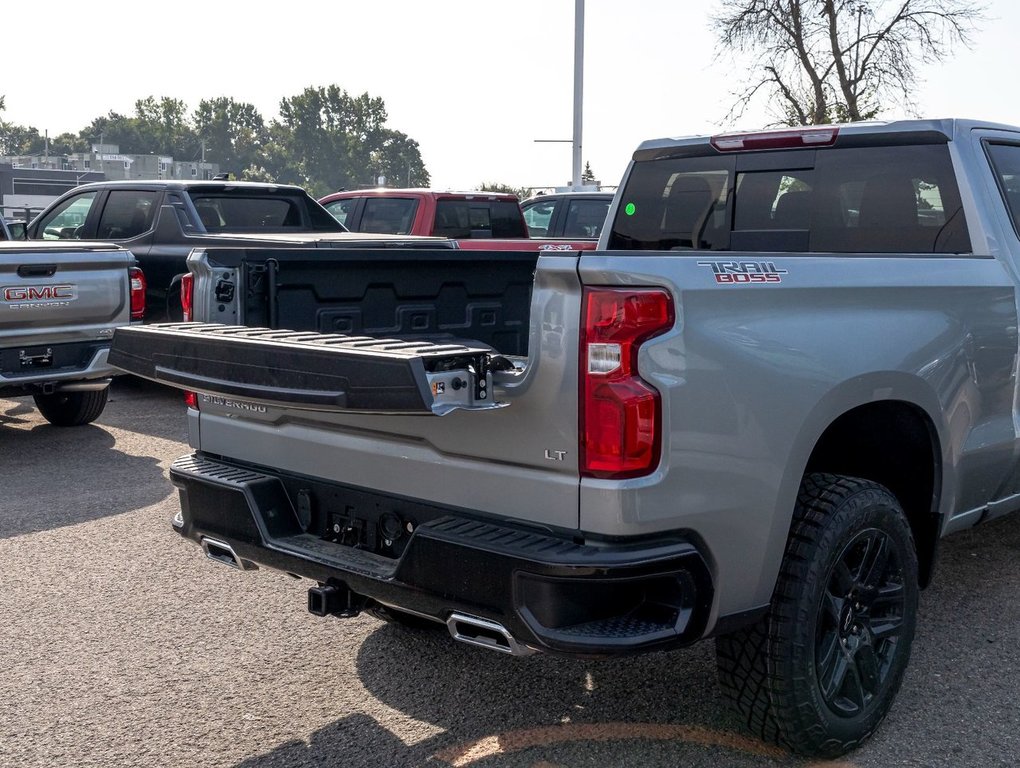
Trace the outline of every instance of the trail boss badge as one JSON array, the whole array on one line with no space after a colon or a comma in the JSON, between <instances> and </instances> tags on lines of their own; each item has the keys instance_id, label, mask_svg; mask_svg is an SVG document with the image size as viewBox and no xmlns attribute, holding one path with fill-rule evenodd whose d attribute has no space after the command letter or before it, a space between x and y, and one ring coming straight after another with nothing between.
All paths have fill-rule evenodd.
<instances>
[{"instance_id":1,"label":"trail boss badge","mask_svg":"<svg viewBox=\"0 0 1020 768\"><path fill-rule=\"evenodd\" d=\"M716 283L732 285L743 284L762 284L769 283L776 284L782 282L782 275L787 274L787 270L777 268L774 262L766 261L698 261L698 266L710 267L713 271Z\"/></svg>"}]
</instances>

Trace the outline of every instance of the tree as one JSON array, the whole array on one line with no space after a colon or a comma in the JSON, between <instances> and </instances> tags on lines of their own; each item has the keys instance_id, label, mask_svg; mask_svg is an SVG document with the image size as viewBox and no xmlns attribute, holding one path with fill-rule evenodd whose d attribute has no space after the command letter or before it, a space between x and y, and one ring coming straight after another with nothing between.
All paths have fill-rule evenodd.
<instances>
[{"instance_id":1,"label":"tree","mask_svg":"<svg viewBox=\"0 0 1020 768\"><path fill-rule=\"evenodd\" d=\"M25 155L44 151L45 141L36 128L13 124L0 119L0 156L9 155ZM0 114L5 110L5 97L0 95Z\"/></svg>"},{"instance_id":2,"label":"tree","mask_svg":"<svg viewBox=\"0 0 1020 768\"><path fill-rule=\"evenodd\" d=\"M134 151L142 153L174 156L178 158L193 159L200 157L200 144L194 130L189 123L186 104L181 100L164 96L159 99L150 96L135 102L135 121L141 141L148 146L140 149L128 150L121 148L122 152Z\"/></svg>"},{"instance_id":3,"label":"tree","mask_svg":"<svg viewBox=\"0 0 1020 768\"><path fill-rule=\"evenodd\" d=\"M264 150L269 139L269 133L262 116L252 104L236 101L225 96L201 101L193 114L193 123L198 137L205 147L205 156L208 161L218 163L222 171L232 171L253 180L255 175L266 178ZM261 173L251 170L261 168Z\"/></svg>"},{"instance_id":4,"label":"tree","mask_svg":"<svg viewBox=\"0 0 1020 768\"><path fill-rule=\"evenodd\" d=\"M916 63L944 60L956 44L970 45L970 36L981 17L982 7L963 0L755 0L721 0L721 11L711 19L721 50L750 55L758 62L731 110L729 118L739 118L754 99L766 98L779 124L806 125L869 119L898 104L910 112L916 111L912 92L917 81Z\"/></svg>"},{"instance_id":5,"label":"tree","mask_svg":"<svg viewBox=\"0 0 1020 768\"><path fill-rule=\"evenodd\" d=\"M387 116L383 100L364 94L352 96L335 84L325 87L308 87L301 94L281 100L280 118L270 125L269 155L273 161L265 168L280 180L300 184L317 196L337 189L374 186L379 175L401 180L410 178L412 183L427 184L429 177L423 165L417 143L403 134L385 127Z\"/></svg>"},{"instance_id":6,"label":"tree","mask_svg":"<svg viewBox=\"0 0 1020 768\"><path fill-rule=\"evenodd\" d=\"M79 132L80 139L89 145L102 143L117 145L122 152L131 154L152 152L149 148L143 146L146 142L140 133L135 119L122 115L111 110L106 116L101 116L96 118Z\"/></svg>"},{"instance_id":7,"label":"tree","mask_svg":"<svg viewBox=\"0 0 1020 768\"><path fill-rule=\"evenodd\" d=\"M418 143L401 132L388 129L381 131L378 148L373 150L370 163L377 172L377 176L384 176L389 186L428 187L430 183L430 177L422 160Z\"/></svg>"},{"instance_id":8,"label":"tree","mask_svg":"<svg viewBox=\"0 0 1020 768\"><path fill-rule=\"evenodd\" d=\"M596 184L597 180L590 166L590 162L586 161L584 169L580 179L583 184L590 185Z\"/></svg>"},{"instance_id":9,"label":"tree","mask_svg":"<svg viewBox=\"0 0 1020 768\"><path fill-rule=\"evenodd\" d=\"M150 96L136 101L133 117L113 112L96 118L76 135L63 134L54 139L51 154L87 153L92 143L117 144L123 154L160 154L188 160L201 158L204 144L207 159L241 179L300 184L316 197L338 188L373 186L380 175L397 185L428 186L430 181L417 141L387 126L387 114L383 100L364 94L352 96L336 85L306 88L301 94L281 100L280 117L267 125L255 106L225 96L202 100L191 115L183 100ZM14 125L0 120L0 154L34 154L43 152L44 139L35 128ZM0 95L0 114L5 106L4 97Z\"/></svg>"},{"instance_id":10,"label":"tree","mask_svg":"<svg viewBox=\"0 0 1020 768\"><path fill-rule=\"evenodd\" d=\"M520 200L524 200L530 196L531 189L526 187L515 187L501 183L489 182L485 182L479 186L479 191L488 192L508 193L516 195Z\"/></svg>"}]
</instances>

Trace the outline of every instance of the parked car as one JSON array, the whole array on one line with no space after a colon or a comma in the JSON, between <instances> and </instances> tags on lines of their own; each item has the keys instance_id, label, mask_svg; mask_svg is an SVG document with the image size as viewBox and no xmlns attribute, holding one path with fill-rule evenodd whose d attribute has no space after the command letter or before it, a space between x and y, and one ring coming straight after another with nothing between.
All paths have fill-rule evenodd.
<instances>
[{"instance_id":1,"label":"parked car","mask_svg":"<svg viewBox=\"0 0 1020 768\"><path fill-rule=\"evenodd\" d=\"M538 238L599 239L614 195L608 192L594 191L546 193L520 202L530 236Z\"/></svg>"},{"instance_id":2,"label":"parked car","mask_svg":"<svg viewBox=\"0 0 1020 768\"><path fill-rule=\"evenodd\" d=\"M339 192L322 197L319 202L351 231L448 237L456 240L460 248L475 250L510 250L589 249L594 247L594 242L586 242L587 238L557 239L530 237L517 196L512 194L489 192L443 192L426 189L397 189L382 188Z\"/></svg>"},{"instance_id":3,"label":"parked car","mask_svg":"<svg viewBox=\"0 0 1020 768\"><path fill-rule=\"evenodd\" d=\"M20 220L7 218L0 218L0 241L7 240L23 240L27 239L27 226L25 222Z\"/></svg>"},{"instance_id":4,"label":"parked car","mask_svg":"<svg viewBox=\"0 0 1020 768\"><path fill-rule=\"evenodd\" d=\"M98 418L106 405L111 377L117 373L107 360L114 329L140 319L144 313L144 281L129 251L109 244L81 243L3 242L0 246L0 397L33 396L38 409L49 422L58 426L80 426Z\"/></svg>"},{"instance_id":5,"label":"parked car","mask_svg":"<svg viewBox=\"0 0 1020 768\"><path fill-rule=\"evenodd\" d=\"M231 235L246 243L259 236L331 235L346 232L345 228L298 186L228 181L194 181L134 180L99 182L76 187L57 199L33 220L26 231L29 239L98 241L118 244L132 251L147 279L147 319L179 319L180 306L175 278L186 271L185 259L194 247L204 244L226 245ZM159 211L166 205L177 221L160 222Z\"/></svg>"}]
</instances>

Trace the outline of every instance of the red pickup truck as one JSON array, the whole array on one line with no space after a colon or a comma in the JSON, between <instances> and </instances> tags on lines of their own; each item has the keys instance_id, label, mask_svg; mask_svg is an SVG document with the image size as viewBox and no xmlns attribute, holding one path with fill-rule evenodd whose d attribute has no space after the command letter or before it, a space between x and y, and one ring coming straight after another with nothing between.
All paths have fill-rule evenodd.
<instances>
[{"instance_id":1,"label":"red pickup truck","mask_svg":"<svg viewBox=\"0 0 1020 768\"><path fill-rule=\"evenodd\" d=\"M517 197L513 194L489 192L440 192L427 189L398 189L380 188L332 193L318 201L349 230L359 232L447 237L458 241L461 249L492 250L586 250L595 248L595 241L563 239L531 239Z\"/></svg>"}]
</instances>

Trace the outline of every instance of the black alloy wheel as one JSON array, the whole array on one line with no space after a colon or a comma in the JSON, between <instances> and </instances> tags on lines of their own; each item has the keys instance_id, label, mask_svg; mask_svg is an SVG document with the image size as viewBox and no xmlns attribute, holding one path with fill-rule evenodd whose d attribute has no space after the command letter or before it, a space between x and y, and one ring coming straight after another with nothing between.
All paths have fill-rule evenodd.
<instances>
[{"instance_id":1,"label":"black alloy wheel","mask_svg":"<svg viewBox=\"0 0 1020 768\"><path fill-rule=\"evenodd\" d=\"M823 700L836 715L850 717L861 715L881 690L889 675L903 628L906 603L902 564L895 547L885 532L869 528L857 534L845 547L830 571L827 586L822 596L816 635L816 675Z\"/></svg>"}]
</instances>

